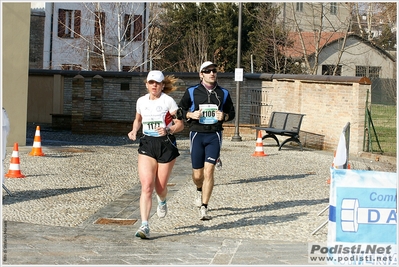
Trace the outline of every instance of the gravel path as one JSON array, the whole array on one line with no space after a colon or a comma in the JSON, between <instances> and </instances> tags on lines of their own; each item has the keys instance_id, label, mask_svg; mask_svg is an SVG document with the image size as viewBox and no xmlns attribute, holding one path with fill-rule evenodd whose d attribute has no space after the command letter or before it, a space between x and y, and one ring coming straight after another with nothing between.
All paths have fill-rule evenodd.
<instances>
[{"instance_id":1,"label":"gravel path","mask_svg":"<svg viewBox=\"0 0 399 267\"><path fill-rule=\"evenodd\" d=\"M234 142L228 139L223 140L222 156L223 168L215 173L215 185L209 207L212 220L204 222L198 220L198 210L193 206L194 186L191 180L191 164L188 156L189 144L188 139L180 138L177 143L184 155L178 158L179 164L187 164L187 183L167 201L169 209L167 219L160 219L156 216L151 217L151 230L155 232L181 233L222 237L309 242L326 240L327 227L323 228L315 235L309 234L327 219L328 212L318 215L328 204L329 194L329 186L326 182L333 157L331 152L308 150L300 151L293 147L284 148L280 151L271 143L264 141L264 150L268 157L253 157L256 138L243 138L243 142ZM122 136L104 136L74 135L67 131L53 131L49 128L42 128L41 135L44 157L34 157L27 155L31 150L33 136L27 136L27 146L19 148L20 168L26 179L6 178L5 185L15 196L9 197L3 189L3 220L49 225L75 227L85 221L98 210L116 199L128 190L139 184L137 173L137 142L133 142ZM380 162L376 162L363 158L354 158L349 161L354 169L396 172L396 165ZM5 172L8 172L12 148L8 148L6 158L3 163ZM28 135L34 135L34 129L28 127Z\"/></svg>"}]
</instances>

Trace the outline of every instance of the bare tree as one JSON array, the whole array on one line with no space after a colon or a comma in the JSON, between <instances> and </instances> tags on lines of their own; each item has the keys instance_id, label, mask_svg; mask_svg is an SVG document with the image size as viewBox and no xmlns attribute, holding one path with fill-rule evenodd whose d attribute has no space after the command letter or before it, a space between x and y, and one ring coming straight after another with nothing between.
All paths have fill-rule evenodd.
<instances>
[{"instance_id":1,"label":"bare tree","mask_svg":"<svg viewBox=\"0 0 399 267\"><path fill-rule=\"evenodd\" d=\"M163 3L158 6L162 11L158 17L154 20L150 30L154 33L154 39L152 39L157 41L150 46L150 50L158 50L161 60L154 61L154 66L158 69L166 71L184 71L197 72L199 64L206 60L212 60L212 55L209 53L212 42L210 38L211 31L207 25L209 21L207 15L215 9L214 3L183 3L177 2L175 3Z\"/></svg>"},{"instance_id":2,"label":"bare tree","mask_svg":"<svg viewBox=\"0 0 399 267\"><path fill-rule=\"evenodd\" d=\"M291 8L292 16L291 24L295 32L290 35L298 37L303 61L303 72L314 75L318 72L319 59L320 53L324 45L328 43L336 37L338 32L344 39L342 45L339 51L339 55L333 71L334 75L337 73L337 70L340 63L340 59L344 50L346 42L346 37L349 33L351 18L349 10L348 12L348 16L344 16L343 20L339 17L333 14L337 13L333 10L337 8L332 2L327 9L326 4L322 2L318 3L305 3L311 7L306 9L307 13L303 14L299 17L297 12L298 8L297 3L291 3L290 8ZM303 28L308 29L312 29L312 31L304 31ZM343 3L341 7L346 7Z\"/></svg>"},{"instance_id":3,"label":"bare tree","mask_svg":"<svg viewBox=\"0 0 399 267\"><path fill-rule=\"evenodd\" d=\"M249 34L250 49L245 53L243 58L246 59L243 63L244 68L250 69L256 72L285 73L292 70L292 65L285 56L285 49L290 46L287 41L287 32L282 24L279 23L277 19L281 12L281 8L279 6L268 3L263 3L251 9L244 5L244 12L249 20L254 20L254 25L253 30Z\"/></svg>"},{"instance_id":4,"label":"bare tree","mask_svg":"<svg viewBox=\"0 0 399 267\"><path fill-rule=\"evenodd\" d=\"M397 6L396 2L374 2L360 3L356 2L352 4L353 15L356 19L356 23L353 30L357 31L359 35L371 41L372 40L377 37L372 33L381 31L382 25L387 25L392 28L396 25L397 19Z\"/></svg>"},{"instance_id":5,"label":"bare tree","mask_svg":"<svg viewBox=\"0 0 399 267\"><path fill-rule=\"evenodd\" d=\"M74 36L78 37L78 41L72 42L66 39L65 43L72 47L78 53L84 51L86 65L83 69L102 70L106 71L109 70L125 71L146 70L146 67L149 62L148 51L149 37L150 39L149 28L152 22L146 23L148 14L150 9L148 4L131 2L114 2L110 3L94 2L81 3L82 9L82 14L79 18L79 32L75 27L71 27L66 22L63 26L68 30L72 32ZM152 57L156 56L157 51L152 51ZM157 16L153 14L153 19Z\"/></svg>"}]
</instances>

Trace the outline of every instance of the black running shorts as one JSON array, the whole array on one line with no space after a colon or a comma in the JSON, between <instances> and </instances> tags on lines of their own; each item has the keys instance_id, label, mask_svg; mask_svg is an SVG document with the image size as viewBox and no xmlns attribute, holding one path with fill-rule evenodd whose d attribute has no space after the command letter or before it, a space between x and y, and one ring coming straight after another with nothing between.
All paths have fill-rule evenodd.
<instances>
[{"instance_id":1,"label":"black running shorts","mask_svg":"<svg viewBox=\"0 0 399 267\"><path fill-rule=\"evenodd\" d=\"M140 138L140 144L138 150L138 154L146 155L153 158L157 160L158 163L166 163L171 161L178 157L180 154L177 147L175 135L170 135L158 137L147 136L145 135Z\"/></svg>"}]
</instances>

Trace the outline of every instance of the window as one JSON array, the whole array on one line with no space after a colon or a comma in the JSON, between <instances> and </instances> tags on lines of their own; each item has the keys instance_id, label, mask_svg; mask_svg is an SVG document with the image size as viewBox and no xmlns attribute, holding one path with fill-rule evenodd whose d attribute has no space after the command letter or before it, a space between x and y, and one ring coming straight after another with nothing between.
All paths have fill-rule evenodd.
<instances>
[{"instance_id":1,"label":"window","mask_svg":"<svg viewBox=\"0 0 399 267\"><path fill-rule=\"evenodd\" d=\"M359 77L367 77L371 79L374 78L379 78L381 69L381 67L377 66L356 66L356 76Z\"/></svg>"},{"instance_id":2,"label":"window","mask_svg":"<svg viewBox=\"0 0 399 267\"><path fill-rule=\"evenodd\" d=\"M130 88L129 87L129 83L127 82L122 82L120 85L120 90L124 91L128 91Z\"/></svg>"},{"instance_id":3,"label":"window","mask_svg":"<svg viewBox=\"0 0 399 267\"><path fill-rule=\"evenodd\" d=\"M131 66L123 66L122 69L123 72L138 72L141 70L137 67Z\"/></svg>"},{"instance_id":4,"label":"window","mask_svg":"<svg viewBox=\"0 0 399 267\"><path fill-rule=\"evenodd\" d=\"M125 14L124 19L124 26L123 39L127 41L132 41L130 40L137 41L142 41L142 31L143 27L142 22L142 15L135 15Z\"/></svg>"},{"instance_id":5,"label":"window","mask_svg":"<svg viewBox=\"0 0 399 267\"><path fill-rule=\"evenodd\" d=\"M303 12L303 3L301 2L297 2L296 5L296 11L299 12Z\"/></svg>"},{"instance_id":6,"label":"window","mask_svg":"<svg viewBox=\"0 0 399 267\"><path fill-rule=\"evenodd\" d=\"M61 66L61 70L82 70L82 66L79 64L62 64Z\"/></svg>"},{"instance_id":7,"label":"window","mask_svg":"<svg viewBox=\"0 0 399 267\"><path fill-rule=\"evenodd\" d=\"M356 72L355 76L360 77L366 77L367 75L367 67L363 66L356 66Z\"/></svg>"},{"instance_id":8,"label":"window","mask_svg":"<svg viewBox=\"0 0 399 267\"><path fill-rule=\"evenodd\" d=\"M379 78L380 75L379 75L381 68L382 67L369 67L369 76L368 76L370 79L375 78Z\"/></svg>"},{"instance_id":9,"label":"window","mask_svg":"<svg viewBox=\"0 0 399 267\"><path fill-rule=\"evenodd\" d=\"M336 66L337 65L322 65L322 75L334 75L334 70ZM342 66L343 65L338 65L335 75L336 76L341 76Z\"/></svg>"},{"instance_id":10,"label":"window","mask_svg":"<svg viewBox=\"0 0 399 267\"><path fill-rule=\"evenodd\" d=\"M80 36L81 15L81 11L79 10L71 10L59 9L58 20L58 37L65 38L79 38Z\"/></svg>"},{"instance_id":11,"label":"window","mask_svg":"<svg viewBox=\"0 0 399 267\"><path fill-rule=\"evenodd\" d=\"M337 4L336 2L332 2L331 4L330 2L330 14L332 15L336 15L337 13Z\"/></svg>"},{"instance_id":12,"label":"window","mask_svg":"<svg viewBox=\"0 0 399 267\"><path fill-rule=\"evenodd\" d=\"M104 67L103 69L102 65L97 64L93 64L91 68L92 71L104 71Z\"/></svg>"}]
</instances>

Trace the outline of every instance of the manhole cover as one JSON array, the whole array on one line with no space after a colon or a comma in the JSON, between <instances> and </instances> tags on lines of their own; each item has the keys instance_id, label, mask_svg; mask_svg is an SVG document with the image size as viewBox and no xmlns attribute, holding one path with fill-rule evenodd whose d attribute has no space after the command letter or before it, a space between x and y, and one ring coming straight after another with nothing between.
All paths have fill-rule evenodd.
<instances>
[{"instance_id":1,"label":"manhole cover","mask_svg":"<svg viewBox=\"0 0 399 267\"><path fill-rule=\"evenodd\" d=\"M128 219L110 218L99 218L93 223L96 224L104 224L121 225L132 225L137 222L137 219Z\"/></svg>"}]
</instances>

